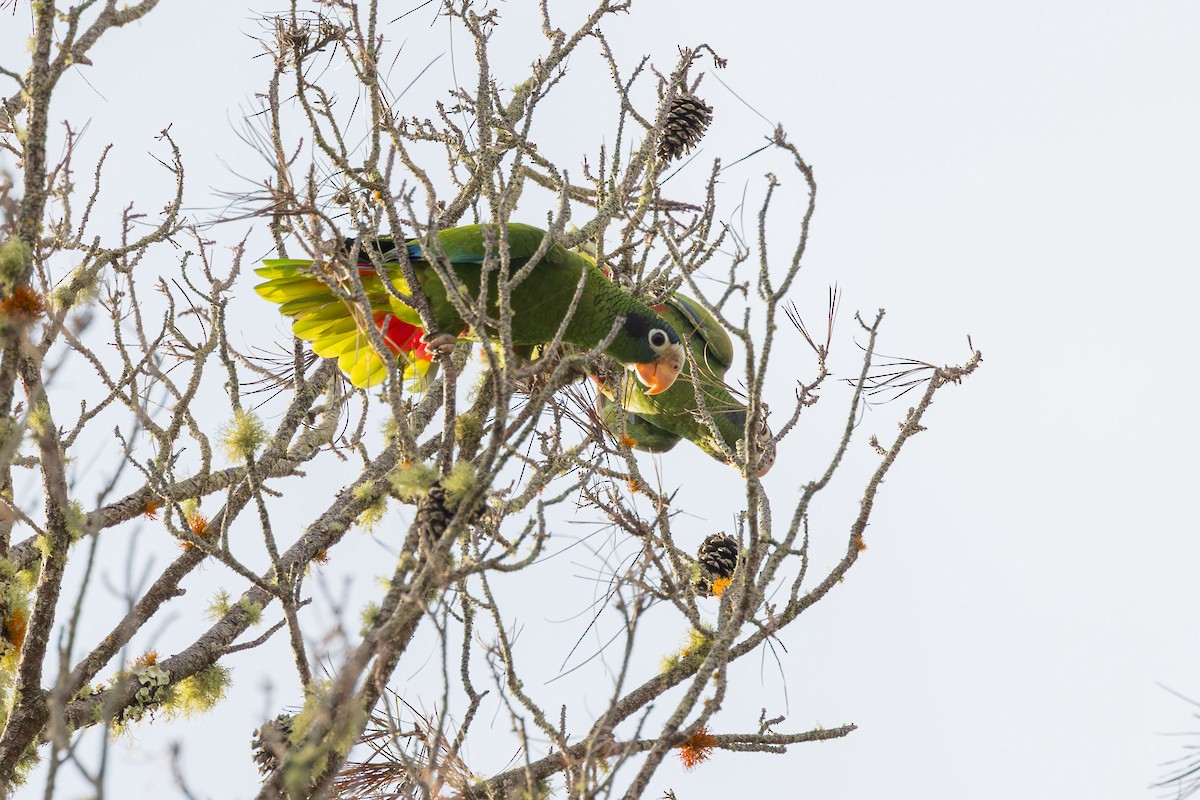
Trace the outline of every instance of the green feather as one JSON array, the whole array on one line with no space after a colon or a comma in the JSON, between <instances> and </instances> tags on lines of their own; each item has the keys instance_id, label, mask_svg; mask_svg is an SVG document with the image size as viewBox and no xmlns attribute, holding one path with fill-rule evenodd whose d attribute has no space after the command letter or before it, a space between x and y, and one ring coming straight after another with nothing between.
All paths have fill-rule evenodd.
<instances>
[{"instance_id":1,"label":"green feather","mask_svg":"<svg viewBox=\"0 0 1200 800\"><path fill-rule=\"evenodd\" d=\"M671 450L683 437L658 427L646 417L630 412L625 413L625 431L632 440L631 447L645 452L662 453ZM597 410L608 429L615 434L621 429L618 417L620 406L601 393L597 399Z\"/></svg>"},{"instance_id":2,"label":"green feather","mask_svg":"<svg viewBox=\"0 0 1200 800\"><path fill-rule=\"evenodd\" d=\"M665 319L684 335L696 363L696 371L689 364L671 388L657 395L647 395L642 387L626 373L597 376L597 383L606 401L619 404L626 410L628 434L638 441L634 448L659 453L674 446L665 444L670 436L688 439L709 455L723 462L729 461L722 446L736 454L739 440L744 439L747 407L732 394L723 378L732 363L733 349L729 335L710 313L694 300L677 294L659 309ZM700 415L698 396L702 397L717 429L716 434ZM600 404L601 415L610 429L615 431L615 410ZM773 451L764 460L768 465L773 458ZM765 439L771 433L767 430L761 436Z\"/></svg>"},{"instance_id":3,"label":"green feather","mask_svg":"<svg viewBox=\"0 0 1200 800\"><path fill-rule=\"evenodd\" d=\"M662 329L673 343L680 340L673 328L643 303L608 280L588 258L555 244L549 247L524 280L511 288L511 329L514 345L539 345L554 339L582 283L581 296L563 334L563 341L586 348L594 347L609 334L618 318L626 319L605 354L626 365L650 364L662 356L647 340L652 329ZM256 273L265 280L254 288L261 297L278 304L280 312L294 320L293 333L312 344L318 355L339 356L339 364L355 385L364 387L380 382L387 373L382 360L373 350L364 329L375 321L360 319L361 313L342 302L329 286L340 282L349 290L351 278L339 264L326 264L317 269L312 262L294 259L265 260ZM546 232L528 225L511 224L506 227L473 225L439 231L428 254L417 239L404 244L412 267L428 299L440 334L496 336L493 326L475 332L455 308L431 261L450 268L465 290L464 302L473 310L480 295L484 262L491 264L487 316L493 320L500 316L497 273L504 268L510 276L529 263L541 245ZM388 262L377 268L359 266L359 277L373 312L388 312L410 325L422 325L418 314L382 284L385 278L401 298L411 295L398 262ZM501 232L507 240L506 258L501 258Z\"/></svg>"},{"instance_id":4,"label":"green feather","mask_svg":"<svg viewBox=\"0 0 1200 800\"><path fill-rule=\"evenodd\" d=\"M677 293L665 303L676 312L671 318L682 335L686 337L696 334L703 343L703 347L698 349L693 346L697 362L718 377L723 377L730 368L734 355L732 341L727 332L716 319L704 306L693 300Z\"/></svg>"}]
</instances>

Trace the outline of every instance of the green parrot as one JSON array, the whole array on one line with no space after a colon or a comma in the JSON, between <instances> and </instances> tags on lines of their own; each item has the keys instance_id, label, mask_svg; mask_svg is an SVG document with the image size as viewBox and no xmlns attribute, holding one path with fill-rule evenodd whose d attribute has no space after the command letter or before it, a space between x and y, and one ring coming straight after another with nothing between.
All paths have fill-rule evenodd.
<instances>
[{"instance_id":1,"label":"green parrot","mask_svg":"<svg viewBox=\"0 0 1200 800\"><path fill-rule=\"evenodd\" d=\"M293 318L293 334L309 342L318 356L339 358L339 365L356 387L365 388L383 382L387 367L381 355L375 352L365 331L367 323L376 325L391 356L404 362L404 378L420 384L435 367L426 344L429 338L416 311L388 292L382 282L385 277L402 297L412 295L399 267L398 252L389 239L376 242L383 257L377 267L364 252L356 264L373 313L370 323L333 293L326 282L346 282L333 265L288 259L265 260L256 273L266 280L254 287L260 296L279 305L281 314ZM606 337L619 317L624 319L604 353L636 374L637 380L651 396L669 390L687 361L677 331L664 318L608 279L587 256L553 244L524 280L511 290L513 343L519 346L543 344L553 339L567 313L582 275L584 282L581 298L562 338L566 343L592 349ZM478 298L488 239L500 243L497 226L472 225L437 231L440 263L449 263L466 290L468 305ZM408 259L429 301L440 335L476 336L451 303L419 240L405 242ZM532 258L547 233L529 225L511 223L506 226L510 273L517 271ZM489 290L489 316L499 317L497 282L493 273ZM495 336L491 328L481 334Z\"/></svg>"},{"instance_id":2,"label":"green parrot","mask_svg":"<svg viewBox=\"0 0 1200 800\"><path fill-rule=\"evenodd\" d=\"M723 379L732 364L733 347L728 333L702 305L680 294L676 294L664 304L655 308L675 329L683 332L693 353L698 373L694 377L690 366L685 365L684 374L671 389L652 396L635 383L612 371L593 369L592 376L598 387L597 410L610 431L618 431L618 404L626 411L626 432L633 439L632 448L655 453L669 451L681 438L687 438L708 454L724 462L727 458L711 428L703 421L698 411L697 393L703 393L704 401L725 445L736 453L738 441L744 437L747 408L732 395ZM764 423L756 434L762 455L758 475L764 476L774 463L775 450L770 429Z\"/></svg>"}]
</instances>

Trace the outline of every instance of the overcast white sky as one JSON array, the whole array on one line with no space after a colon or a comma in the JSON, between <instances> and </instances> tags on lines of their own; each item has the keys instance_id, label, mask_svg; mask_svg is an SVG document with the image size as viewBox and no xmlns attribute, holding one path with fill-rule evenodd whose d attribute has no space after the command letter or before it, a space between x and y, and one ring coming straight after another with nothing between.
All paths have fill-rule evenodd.
<instances>
[{"instance_id":1,"label":"overcast white sky","mask_svg":"<svg viewBox=\"0 0 1200 800\"><path fill-rule=\"evenodd\" d=\"M829 283L845 292L839 336L842 375L853 369L852 311L887 308L883 351L944 363L964 360L968 333L984 353L984 368L963 387L945 391L887 485L867 538L869 549L844 586L785 633L782 657L791 730L855 722L861 729L840 741L795 747L786 757L720 753L694 774L666 764L655 785L681 797L968 798L1140 798L1182 745L1161 733L1191 729L1190 709L1155 683L1200 697L1196 499L1195 354L1200 166L1200 6L1193 2L1017 0L1005 3L913 2L644 0L609 35L629 58L646 52L664 72L673 65L677 45L707 42L730 63L700 91L716 112L700 158L732 161L756 148L777 120L816 168L820 196L798 304L818 315ZM54 113L90 123L87 153L113 141L120 187L111 207L167 191L154 134L171 124L189 167L193 207L215 206L207 191L239 186L231 171L259 168L234 130L270 71L258 53L256 15L281 8L218 2L165 4L134 29L109 35L86 68L66 80ZM296 699L291 684L280 683L267 710L258 692L266 669L249 656L231 661L243 697L201 721L144 727L133 741L114 744L113 790L167 792L166 742L181 737L189 750L188 775L202 797L248 796L254 789L247 745L252 728ZM413 88L409 113L424 116L451 83L451 63L469 71L465 41L421 11L388 30L405 44L391 80L403 86L438 54L444 54ZM663 473L697 519L695 538L729 525L736 500L729 470L682 446L661 459ZM549 153L575 169L606 135L587 126L588 88L608 81L600 61L577 56L570 65L581 100L542 134ZM818 552L835 553L856 510L856 476L870 466L867 433L891 434L897 407L867 412L852 470L817 519ZM841 394L829 392L829 410L792 439L766 483L779 509L821 461ZM748 687L724 713L730 727L782 707L783 681L770 658L741 668ZM537 46L522 3L497 3L511 43L500 73L518 80ZM780 171L796 217L802 200L800 180L764 157L731 169L724 186L732 197L755 192L765 171ZM29 30L25 5L0 17L0 63L11 68ZM282 329L251 294L246 280L245 339L279 339ZM594 587L565 564L558 619L585 608ZM778 361L770 390L782 408L804 367ZM199 598L234 581L211 565L192 587ZM380 548L363 539L363 581L375 575ZM584 624L577 620L548 630L573 642ZM550 678L566 652L549 639ZM530 596L529 614L545 615L545 597ZM213 233L232 243L246 228Z\"/></svg>"}]
</instances>

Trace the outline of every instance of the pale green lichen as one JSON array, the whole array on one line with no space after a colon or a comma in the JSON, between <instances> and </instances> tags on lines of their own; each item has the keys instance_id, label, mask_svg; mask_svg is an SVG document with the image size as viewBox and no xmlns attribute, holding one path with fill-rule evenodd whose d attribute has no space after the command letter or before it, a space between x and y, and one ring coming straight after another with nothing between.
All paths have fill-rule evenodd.
<instances>
[{"instance_id":1,"label":"pale green lichen","mask_svg":"<svg viewBox=\"0 0 1200 800\"><path fill-rule=\"evenodd\" d=\"M12 237L0 244L0 287L7 296L32 268L32 251L26 243L18 238Z\"/></svg>"},{"instance_id":2,"label":"pale green lichen","mask_svg":"<svg viewBox=\"0 0 1200 800\"><path fill-rule=\"evenodd\" d=\"M253 601L246 597L242 597L238 602L238 606L245 615L250 624L256 626L261 624L264 606Z\"/></svg>"},{"instance_id":3,"label":"pale green lichen","mask_svg":"<svg viewBox=\"0 0 1200 800\"><path fill-rule=\"evenodd\" d=\"M262 604L254 602L246 597L240 598L235 605L228 592L222 589L213 598L206 607L205 616L211 621L215 622L223 618L236 608L246 615L247 620L253 625L257 625L261 623L263 608Z\"/></svg>"},{"instance_id":4,"label":"pale green lichen","mask_svg":"<svg viewBox=\"0 0 1200 800\"><path fill-rule=\"evenodd\" d=\"M289 739L291 743L298 743L318 718L323 708L322 704L332 684L331 679L313 683L306 696L305 703L297 714L293 718L292 733Z\"/></svg>"},{"instance_id":5,"label":"pale green lichen","mask_svg":"<svg viewBox=\"0 0 1200 800\"><path fill-rule=\"evenodd\" d=\"M7 558L0 558L0 600L7 609L18 608L28 611L29 596L36 581L36 574L31 570L19 569L15 562Z\"/></svg>"},{"instance_id":6,"label":"pale green lichen","mask_svg":"<svg viewBox=\"0 0 1200 800\"><path fill-rule=\"evenodd\" d=\"M231 461L249 461L268 440L269 434L263 422L252 412L238 409L231 420L221 428L220 443L222 450Z\"/></svg>"},{"instance_id":7,"label":"pale green lichen","mask_svg":"<svg viewBox=\"0 0 1200 800\"><path fill-rule=\"evenodd\" d=\"M453 466L450 472L441 482L447 496L447 502L450 508L456 508L475 486L477 481L477 469L471 462L460 461Z\"/></svg>"},{"instance_id":8,"label":"pale green lichen","mask_svg":"<svg viewBox=\"0 0 1200 800\"><path fill-rule=\"evenodd\" d=\"M40 576L43 561L35 560L25 568L21 573L26 576L26 583L31 587L36 585Z\"/></svg>"},{"instance_id":9,"label":"pale green lichen","mask_svg":"<svg viewBox=\"0 0 1200 800\"><path fill-rule=\"evenodd\" d=\"M157 662L157 655L152 652L146 654L126 672L119 672L112 681L114 686L120 686L126 680L135 681L138 687L131 703L118 711L113 717L112 724L114 735L127 733L129 723L139 721L148 714L152 716L159 707L169 700L173 689L171 685L170 676Z\"/></svg>"},{"instance_id":10,"label":"pale green lichen","mask_svg":"<svg viewBox=\"0 0 1200 800\"><path fill-rule=\"evenodd\" d=\"M217 592L207 606L205 612L206 618L212 622L216 622L228 614L231 609L231 599L229 593L223 589Z\"/></svg>"},{"instance_id":11,"label":"pale green lichen","mask_svg":"<svg viewBox=\"0 0 1200 800\"><path fill-rule=\"evenodd\" d=\"M30 571L20 570L10 559L0 559L0 703L0 726L6 723L15 699L13 688L18 660L30 616L30 599L35 579Z\"/></svg>"},{"instance_id":12,"label":"pale green lichen","mask_svg":"<svg viewBox=\"0 0 1200 800\"><path fill-rule=\"evenodd\" d=\"M142 685L135 694L134 698L138 706L145 708L156 702L162 688L170 685L170 677L168 673L155 663L142 665L134 669L133 676Z\"/></svg>"},{"instance_id":13,"label":"pale green lichen","mask_svg":"<svg viewBox=\"0 0 1200 800\"><path fill-rule=\"evenodd\" d=\"M159 699L158 695L169 683L169 675L164 674L165 682L159 685L157 672L163 672L157 663L157 652L148 650L126 669L118 670L111 679L111 685L115 692L132 683L137 686L133 703L114 714L111 719L114 735L126 733L125 722L139 720L150 710L149 706L156 706ZM102 703L98 703L99 708L92 709L94 719L99 722L103 717L105 710ZM154 686L148 694L153 695L151 704L146 704L142 690ZM148 668L149 672L143 673Z\"/></svg>"},{"instance_id":14,"label":"pale green lichen","mask_svg":"<svg viewBox=\"0 0 1200 800\"><path fill-rule=\"evenodd\" d=\"M88 683L83 685L80 689L71 699L75 701L87 699L104 691L107 687L105 683L92 684Z\"/></svg>"},{"instance_id":15,"label":"pale green lichen","mask_svg":"<svg viewBox=\"0 0 1200 800\"><path fill-rule=\"evenodd\" d=\"M294 745L301 745L294 749L284 776L284 785L291 796L307 796L307 789L326 769L331 759L343 756L352 748L361 732L366 713L356 704L332 710L328 693L331 684L327 682L314 687L301 710L293 719L293 729L288 741ZM318 722L325 733L318 742L307 742L307 735Z\"/></svg>"},{"instance_id":16,"label":"pale green lichen","mask_svg":"<svg viewBox=\"0 0 1200 800\"><path fill-rule=\"evenodd\" d=\"M322 407L320 412L316 417L315 421L309 423L305 439L314 443L331 443L335 438L341 417L339 411L342 407L340 398L330 398L329 403ZM330 385L337 386L336 381Z\"/></svg>"},{"instance_id":17,"label":"pale green lichen","mask_svg":"<svg viewBox=\"0 0 1200 800\"><path fill-rule=\"evenodd\" d=\"M157 655L152 652L145 654L127 673L118 673L113 682L117 686L122 679L135 680L139 685L132 703L119 711L112 721L114 734L127 733L129 723L139 721L148 715L152 718L160 712L169 718L188 717L209 711L224 698L231 681L230 670L220 665L214 664L203 668L191 675L172 683L169 675L157 662Z\"/></svg>"},{"instance_id":18,"label":"pale green lichen","mask_svg":"<svg viewBox=\"0 0 1200 800\"><path fill-rule=\"evenodd\" d=\"M360 636L364 636L375 624L381 609L377 603L371 602L360 612L360 617L362 624L360 631Z\"/></svg>"},{"instance_id":19,"label":"pale green lichen","mask_svg":"<svg viewBox=\"0 0 1200 800\"><path fill-rule=\"evenodd\" d=\"M484 430L483 422L479 415L471 412L466 412L457 416L455 420L455 439L461 451L473 452L478 446L482 438Z\"/></svg>"},{"instance_id":20,"label":"pale green lichen","mask_svg":"<svg viewBox=\"0 0 1200 800\"><path fill-rule=\"evenodd\" d=\"M101 268L104 262L99 262L90 266L79 266L65 279L61 281L51 294L51 300L55 308L61 311L66 311L78 305L89 302L96 297L100 281Z\"/></svg>"},{"instance_id":21,"label":"pale green lichen","mask_svg":"<svg viewBox=\"0 0 1200 800\"><path fill-rule=\"evenodd\" d=\"M400 428L399 424L395 418L389 416L385 421L382 427L382 433L386 442L391 443L398 441L400 434Z\"/></svg>"},{"instance_id":22,"label":"pale green lichen","mask_svg":"<svg viewBox=\"0 0 1200 800\"><path fill-rule=\"evenodd\" d=\"M163 707L173 716L182 716L187 717L208 712L224 699L231 682L230 670L218 664L212 664L179 681Z\"/></svg>"},{"instance_id":23,"label":"pale green lichen","mask_svg":"<svg viewBox=\"0 0 1200 800\"><path fill-rule=\"evenodd\" d=\"M437 482L438 476L437 470L433 466L423 463L414 463L408 462L397 467L389 474L388 479L392 487L401 499L410 502L414 502L425 496L430 488Z\"/></svg>"},{"instance_id":24,"label":"pale green lichen","mask_svg":"<svg viewBox=\"0 0 1200 800\"><path fill-rule=\"evenodd\" d=\"M88 515L79 501L69 501L66 510L65 519L69 540L72 544L78 541L88 530Z\"/></svg>"},{"instance_id":25,"label":"pale green lichen","mask_svg":"<svg viewBox=\"0 0 1200 800\"><path fill-rule=\"evenodd\" d=\"M697 666L711 651L714 633L709 629L705 628L699 629L694 628L688 631L687 641L681 649L662 658L660 665L660 673L665 674L679 666L684 665L691 667Z\"/></svg>"},{"instance_id":26,"label":"pale green lichen","mask_svg":"<svg viewBox=\"0 0 1200 800\"><path fill-rule=\"evenodd\" d=\"M7 797L13 796L15 788L24 785L28 778L29 773L38 762L40 758L38 748L39 740L35 736L21 753L14 767L12 776L6 784L0 785L0 795Z\"/></svg>"},{"instance_id":27,"label":"pale green lichen","mask_svg":"<svg viewBox=\"0 0 1200 800\"><path fill-rule=\"evenodd\" d=\"M29 411L26 418L26 423L29 429L39 437L46 436L51 419L49 406L44 402L39 402L32 407Z\"/></svg>"},{"instance_id":28,"label":"pale green lichen","mask_svg":"<svg viewBox=\"0 0 1200 800\"><path fill-rule=\"evenodd\" d=\"M374 482L364 482L353 490L354 498L359 501L368 503L359 514L355 523L370 533L386 515L387 507L387 495L380 492Z\"/></svg>"},{"instance_id":29,"label":"pale green lichen","mask_svg":"<svg viewBox=\"0 0 1200 800\"><path fill-rule=\"evenodd\" d=\"M544 778L521 787L518 797L522 800L547 800L551 797L550 784L548 779ZM582 778L579 785L582 789L587 790Z\"/></svg>"}]
</instances>

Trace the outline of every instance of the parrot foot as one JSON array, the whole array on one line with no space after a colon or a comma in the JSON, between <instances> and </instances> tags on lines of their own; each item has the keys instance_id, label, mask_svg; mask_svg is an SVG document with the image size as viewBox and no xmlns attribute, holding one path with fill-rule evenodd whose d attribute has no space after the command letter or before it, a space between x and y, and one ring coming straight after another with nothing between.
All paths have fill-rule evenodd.
<instances>
[{"instance_id":1,"label":"parrot foot","mask_svg":"<svg viewBox=\"0 0 1200 800\"><path fill-rule=\"evenodd\" d=\"M436 361L443 360L448 357L456 345L457 341L457 337L453 335L444 333L442 334L427 334L422 337L422 341L427 349Z\"/></svg>"}]
</instances>

